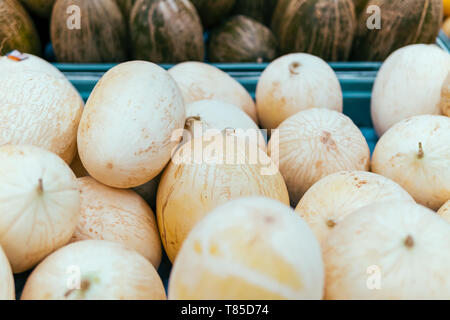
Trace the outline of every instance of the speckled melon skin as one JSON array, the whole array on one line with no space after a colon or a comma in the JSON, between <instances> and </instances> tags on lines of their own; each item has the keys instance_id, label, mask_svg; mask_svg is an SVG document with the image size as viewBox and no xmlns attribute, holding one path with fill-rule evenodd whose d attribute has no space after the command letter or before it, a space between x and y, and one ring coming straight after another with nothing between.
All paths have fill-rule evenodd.
<instances>
[{"instance_id":1,"label":"speckled melon skin","mask_svg":"<svg viewBox=\"0 0 450 320\"><path fill-rule=\"evenodd\" d=\"M235 4L238 0L191 0L198 12L201 18L203 24L205 28L208 28L218 24L224 18L229 14Z\"/></svg>"},{"instance_id":2,"label":"speckled melon skin","mask_svg":"<svg viewBox=\"0 0 450 320\"><path fill-rule=\"evenodd\" d=\"M271 30L266 27L262 24L255 20L242 15L238 15L228 20L223 25L212 32L209 47L209 60L212 62L258 62L271 61L277 57L278 49L277 41Z\"/></svg>"},{"instance_id":3,"label":"speckled melon skin","mask_svg":"<svg viewBox=\"0 0 450 320\"><path fill-rule=\"evenodd\" d=\"M56 57L59 62L92 63L113 62L120 62L127 60L127 44L126 40L127 30L125 22L121 12L114 0L57 0L53 10L51 22L51 39ZM68 14L67 9L70 5L75 5L79 7L81 11L81 29L69 29L67 25L68 20L74 13Z\"/></svg>"},{"instance_id":4,"label":"speckled melon skin","mask_svg":"<svg viewBox=\"0 0 450 320\"><path fill-rule=\"evenodd\" d=\"M5 73L0 73L0 99L1 103L0 114L0 145L12 144L31 145L43 148L57 154L67 163L70 164L76 153L76 140L77 130L83 109L83 101L78 93L68 80L48 72L29 70L17 68L15 73L12 69Z\"/></svg>"},{"instance_id":5,"label":"speckled melon skin","mask_svg":"<svg viewBox=\"0 0 450 320\"><path fill-rule=\"evenodd\" d=\"M380 0L370 0L366 6L378 6L381 11L381 22L382 28L379 30L372 30L367 27L367 21L373 13L362 13L359 18L357 30L351 56L351 60L368 61L384 61L391 53L400 48L411 44L420 43L434 43L439 32L443 16L443 4L441 0L417 0L413 1L405 0L390 1Z\"/></svg>"},{"instance_id":6,"label":"speckled melon skin","mask_svg":"<svg viewBox=\"0 0 450 320\"><path fill-rule=\"evenodd\" d=\"M20 51L37 55L40 55L41 51L41 46L38 33L30 17L21 4L16 0L0 0L0 55L4 55L11 51L16 49Z\"/></svg>"},{"instance_id":7,"label":"speckled melon skin","mask_svg":"<svg viewBox=\"0 0 450 320\"><path fill-rule=\"evenodd\" d=\"M21 1L27 9L41 17L46 18L50 17L52 10L54 4L56 0L21 0Z\"/></svg>"},{"instance_id":8,"label":"speckled melon skin","mask_svg":"<svg viewBox=\"0 0 450 320\"><path fill-rule=\"evenodd\" d=\"M279 0L272 19L272 29L279 42L281 53L284 54L296 52L303 52L312 54L318 56L327 61L347 61L350 54L356 27L356 17L355 8L352 0Z\"/></svg>"},{"instance_id":9,"label":"speckled melon skin","mask_svg":"<svg viewBox=\"0 0 450 320\"><path fill-rule=\"evenodd\" d=\"M290 208L274 200L256 197L231 201L215 209L205 218L198 223L189 235L174 264L169 282L169 300L186 299L239 300L258 299L262 300L303 299L307 300L322 299L324 284L323 264L318 242L305 222L294 214Z\"/></svg>"},{"instance_id":10,"label":"speckled melon skin","mask_svg":"<svg viewBox=\"0 0 450 320\"><path fill-rule=\"evenodd\" d=\"M198 15L195 8L189 0L138 0L133 7L131 14L129 26L132 44L133 58L141 60L148 60L157 63L172 63L184 61L203 61L204 55L203 29Z\"/></svg>"}]
</instances>

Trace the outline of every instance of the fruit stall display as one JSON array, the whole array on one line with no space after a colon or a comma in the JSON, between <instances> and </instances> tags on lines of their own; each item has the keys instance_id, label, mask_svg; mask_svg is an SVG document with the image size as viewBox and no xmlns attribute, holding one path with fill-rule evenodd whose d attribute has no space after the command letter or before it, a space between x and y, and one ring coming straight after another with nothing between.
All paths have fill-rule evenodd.
<instances>
[{"instance_id":1,"label":"fruit stall display","mask_svg":"<svg viewBox=\"0 0 450 320\"><path fill-rule=\"evenodd\" d=\"M450 299L450 54L445 29L437 37L450 2L438 0L414 1L414 5L376 0L215 0L0 0L0 199L0 300L69 300L302 299ZM381 21L391 32L364 30L370 9L376 5L385 13Z\"/></svg>"},{"instance_id":2,"label":"fruit stall display","mask_svg":"<svg viewBox=\"0 0 450 320\"><path fill-rule=\"evenodd\" d=\"M215 63L248 63L269 62L282 55L298 52L310 53L329 62L362 61L384 61L390 53L404 46L417 43L434 43L442 25L443 13L450 14L448 0L384 1L380 0L142 0L0 0L0 35L3 39L0 49L0 56L14 49L43 56L48 60L64 63L112 63L138 59L159 63L176 63L184 61L207 61ZM448 20L443 29L448 30Z\"/></svg>"}]
</instances>

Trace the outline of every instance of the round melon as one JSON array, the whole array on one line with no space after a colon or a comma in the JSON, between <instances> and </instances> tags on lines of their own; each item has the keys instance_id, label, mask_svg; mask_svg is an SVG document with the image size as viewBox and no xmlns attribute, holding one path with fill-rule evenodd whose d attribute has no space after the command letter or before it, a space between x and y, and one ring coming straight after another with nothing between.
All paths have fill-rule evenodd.
<instances>
[{"instance_id":1,"label":"round melon","mask_svg":"<svg viewBox=\"0 0 450 320\"><path fill-rule=\"evenodd\" d=\"M272 28L278 40L282 54L297 52L303 52L312 54L318 56L327 61L347 61L351 51L352 43L356 27L356 19L354 5L352 0L279 0L278 1L272 20Z\"/></svg>"},{"instance_id":2,"label":"round melon","mask_svg":"<svg viewBox=\"0 0 450 320\"><path fill-rule=\"evenodd\" d=\"M11 264L14 273L24 272L34 266L49 254L68 243L74 231L78 221L80 206L80 198L75 177L67 164L56 155L46 150L31 146L8 145L0 148L0 244L3 248Z\"/></svg>"},{"instance_id":3,"label":"round melon","mask_svg":"<svg viewBox=\"0 0 450 320\"><path fill-rule=\"evenodd\" d=\"M448 273L450 262L450 225L430 210L426 208L408 201L388 201L375 204L362 208L342 221L331 233L326 243L323 253L326 273L325 299L342 300L351 299L364 300L368 299L381 300L450 299L450 280Z\"/></svg>"},{"instance_id":4,"label":"round melon","mask_svg":"<svg viewBox=\"0 0 450 320\"><path fill-rule=\"evenodd\" d=\"M30 11L36 14L41 17L46 18L50 17L50 16L52 12L53 6L56 0L21 0L21 1L25 6Z\"/></svg>"},{"instance_id":5,"label":"round melon","mask_svg":"<svg viewBox=\"0 0 450 320\"><path fill-rule=\"evenodd\" d=\"M360 208L377 202L393 200L403 200L414 201L412 197L400 186L396 183L380 175L368 172L360 171L343 171L326 176L313 185L303 196L295 209L296 213L306 221L314 232L321 244L325 242L331 231L349 215Z\"/></svg>"},{"instance_id":6,"label":"round melon","mask_svg":"<svg viewBox=\"0 0 450 320\"><path fill-rule=\"evenodd\" d=\"M248 134L249 138L255 137L258 144L263 150L266 150L266 145L264 137L258 126L256 124L248 115L236 106L217 100L202 100L190 104L186 106L186 116L187 118L185 126L187 135L185 140L188 141L192 138L200 137L200 135L206 134L210 134L215 131L220 132L229 129L233 129L240 130L244 136Z\"/></svg>"},{"instance_id":7,"label":"round melon","mask_svg":"<svg viewBox=\"0 0 450 320\"><path fill-rule=\"evenodd\" d=\"M422 43L435 43L438 34L442 23L443 11L443 0L388 1L382 0L370 0L366 5L379 7L380 27L368 28L368 23L370 24L377 13L370 13L364 12L360 15L356 34L351 56L352 60L367 61L384 61L391 53L400 48L411 44Z\"/></svg>"},{"instance_id":8,"label":"round melon","mask_svg":"<svg viewBox=\"0 0 450 320\"><path fill-rule=\"evenodd\" d=\"M8 260L0 245L0 301L5 300L15 300L15 288L13 274Z\"/></svg>"},{"instance_id":9,"label":"round melon","mask_svg":"<svg viewBox=\"0 0 450 320\"><path fill-rule=\"evenodd\" d=\"M214 66L205 63L197 62L185 62L177 65L169 70L170 75L174 78L182 93L185 103L188 104L201 100L220 100L236 106L240 108L250 116L255 123L258 123L256 108L254 101L246 89L238 82L226 73Z\"/></svg>"},{"instance_id":10,"label":"round melon","mask_svg":"<svg viewBox=\"0 0 450 320\"><path fill-rule=\"evenodd\" d=\"M204 51L203 30L200 19L195 8L189 0L137 0L133 7L130 17L130 32L133 55L134 59L151 61L157 63L174 63L184 61L203 61L204 55Z\"/></svg>"},{"instance_id":11,"label":"round melon","mask_svg":"<svg viewBox=\"0 0 450 320\"><path fill-rule=\"evenodd\" d=\"M80 122L78 133L78 150L82 163L91 176L100 182L109 186L120 188L129 188L139 186L155 178L163 169L170 159L172 150L177 146L181 135L177 136L175 131L184 127L185 119L185 108L182 96L175 82L164 69L150 62L138 61L133 61L118 65L107 72L97 84L91 94L88 100Z\"/></svg>"},{"instance_id":12,"label":"round melon","mask_svg":"<svg viewBox=\"0 0 450 320\"><path fill-rule=\"evenodd\" d=\"M448 200L438 211L437 213L448 222L450 223L450 200Z\"/></svg>"},{"instance_id":13,"label":"round melon","mask_svg":"<svg viewBox=\"0 0 450 320\"><path fill-rule=\"evenodd\" d=\"M55 56L59 62L90 63L121 62L127 60L127 30L126 23L119 8L114 0L57 0L54 7L51 19L51 39Z\"/></svg>"},{"instance_id":14,"label":"round melon","mask_svg":"<svg viewBox=\"0 0 450 320\"><path fill-rule=\"evenodd\" d=\"M263 72L258 82L256 90L256 97L258 116L261 126L265 129L275 129L286 119L300 111L313 108L324 108L334 110L339 112L343 112L343 96L340 83L334 71L326 62L319 58L308 54L300 53L296 53L283 56L272 62Z\"/></svg>"},{"instance_id":15,"label":"round melon","mask_svg":"<svg viewBox=\"0 0 450 320\"><path fill-rule=\"evenodd\" d=\"M159 229L166 252L170 260L173 262L184 240L194 225L216 207L232 199L249 196L262 196L278 200L285 204L290 204L287 189L282 177L275 166L267 155L256 143L248 142L243 138L228 131L211 137L202 136L191 140L178 149L162 176L157 195L157 217Z\"/></svg>"},{"instance_id":16,"label":"round melon","mask_svg":"<svg viewBox=\"0 0 450 320\"><path fill-rule=\"evenodd\" d=\"M390 129L381 137L376 146L373 154L371 167L373 172L380 174L396 182L412 195L417 202L434 210L439 209L450 197L450 150L449 146L450 136L450 118L436 115L421 115L401 121Z\"/></svg>"},{"instance_id":17,"label":"round melon","mask_svg":"<svg viewBox=\"0 0 450 320\"><path fill-rule=\"evenodd\" d=\"M16 0L0 0L0 55L4 55L13 50L19 50L27 53L39 55L41 52L41 46L38 33L31 18L20 3Z\"/></svg>"},{"instance_id":18,"label":"round melon","mask_svg":"<svg viewBox=\"0 0 450 320\"><path fill-rule=\"evenodd\" d=\"M233 9L233 14L238 15L243 15L254 19L264 24L270 24L271 20L277 1L278 0L238 0L235 5Z\"/></svg>"},{"instance_id":19,"label":"round melon","mask_svg":"<svg viewBox=\"0 0 450 320\"><path fill-rule=\"evenodd\" d=\"M274 60L277 56L277 41L271 30L257 21L242 15L237 15L228 20L221 26L216 29L211 33L208 52L209 61L214 62L256 62L260 63Z\"/></svg>"},{"instance_id":20,"label":"round melon","mask_svg":"<svg viewBox=\"0 0 450 320\"><path fill-rule=\"evenodd\" d=\"M34 145L48 150L57 154L65 161L70 164L76 153L76 140L77 130L82 113L84 104L79 94L69 81L46 62L40 61L35 65L32 60L24 60L20 62L15 62L11 65L5 66L1 60L0 65L0 100L2 104L0 111L0 145L13 144ZM1 72L5 69L9 72Z\"/></svg>"},{"instance_id":21,"label":"round melon","mask_svg":"<svg viewBox=\"0 0 450 320\"><path fill-rule=\"evenodd\" d=\"M77 227L72 237L71 242L86 240L107 240L121 243L131 249L134 249L147 259L158 269L161 259L161 243L153 211L147 204L138 194L131 190L117 189L106 186L89 177L78 179L78 183L81 197L81 205L80 216Z\"/></svg>"},{"instance_id":22,"label":"round melon","mask_svg":"<svg viewBox=\"0 0 450 320\"><path fill-rule=\"evenodd\" d=\"M241 0L191 0L198 12L201 18L203 24L205 28L209 28L221 22L230 12L233 8L234 4Z\"/></svg>"},{"instance_id":23,"label":"round melon","mask_svg":"<svg viewBox=\"0 0 450 320\"><path fill-rule=\"evenodd\" d=\"M169 299L196 300L208 299L219 300L241 300L322 299L324 282L323 265L319 244L305 222L294 214L290 208L276 201L263 198L246 198L230 202L216 209L197 225L187 238L173 267L169 282Z\"/></svg>"},{"instance_id":24,"label":"round melon","mask_svg":"<svg viewBox=\"0 0 450 320\"><path fill-rule=\"evenodd\" d=\"M380 136L396 123L409 117L424 114L441 114L440 103L444 96L442 91L444 82L447 76L450 76L450 54L433 45L416 44L405 47L394 52L383 64L376 78L372 94L371 107L371 115L376 132Z\"/></svg>"},{"instance_id":25,"label":"round melon","mask_svg":"<svg viewBox=\"0 0 450 320\"><path fill-rule=\"evenodd\" d=\"M165 300L166 296L163 284L157 272L152 264L137 252L126 247L122 244L103 240L87 240L70 244L55 252L44 260L31 274L27 280L21 298L23 300Z\"/></svg>"},{"instance_id":26,"label":"round melon","mask_svg":"<svg viewBox=\"0 0 450 320\"><path fill-rule=\"evenodd\" d=\"M296 206L301 198L312 185L324 177L336 172L352 170L361 171L368 171L370 163L370 152L369 147L360 129L353 123L351 119L339 112L320 108L315 108L299 112L287 119L279 126L277 131L272 133L268 148L271 159L279 164L279 169L285 180L288 188L292 207Z\"/></svg>"}]
</instances>

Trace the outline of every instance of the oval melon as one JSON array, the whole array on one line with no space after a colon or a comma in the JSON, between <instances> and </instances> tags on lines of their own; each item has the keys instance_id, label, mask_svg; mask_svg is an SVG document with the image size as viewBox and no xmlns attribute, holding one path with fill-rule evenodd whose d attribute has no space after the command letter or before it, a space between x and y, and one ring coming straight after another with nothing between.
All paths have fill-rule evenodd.
<instances>
[{"instance_id":1,"label":"oval melon","mask_svg":"<svg viewBox=\"0 0 450 320\"><path fill-rule=\"evenodd\" d=\"M356 27L356 17L353 0L279 0L272 19L272 28L280 44L281 53L284 54L295 52L305 52L318 56L327 61L340 61L347 60L350 54L353 39Z\"/></svg>"},{"instance_id":2,"label":"oval melon","mask_svg":"<svg viewBox=\"0 0 450 320\"><path fill-rule=\"evenodd\" d=\"M55 55L59 62L93 63L110 62L118 62L126 60L127 45L126 40L127 28L123 17L119 8L114 0L103 0L99 1L85 0L57 0L54 7L51 22L51 38ZM77 8L71 6L77 6L81 9L79 18L76 10L70 12L70 8Z\"/></svg>"},{"instance_id":3,"label":"oval melon","mask_svg":"<svg viewBox=\"0 0 450 320\"><path fill-rule=\"evenodd\" d=\"M157 63L171 63L185 61L203 61L204 53L203 30L200 19L195 8L189 0L137 0L132 10L130 18L130 33L132 45L133 57L140 60L148 60Z\"/></svg>"},{"instance_id":4,"label":"oval melon","mask_svg":"<svg viewBox=\"0 0 450 320\"><path fill-rule=\"evenodd\" d=\"M29 11L34 13L41 17L46 18L50 17L52 10L54 4L56 0L21 0L21 1L26 7Z\"/></svg>"},{"instance_id":5,"label":"oval melon","mask_svg":"<svg viewBox=\"0 0 450 320\"><path fill-rule=\"evenodd\" d=\"M271 30L262 24L255 20L242 15L238 15L230 19L221 26L212 32L209 47L209 60L213 62L256 62L271 61L277 57L277 41Z\"/></svg>"},{"instance_id":6,"label":"oval melon","mask_svg":"<svg viewBox=\"0 0 450 320\"><path fill-rule=\"evenodd\" d=\"M254 122L258 123L256 107L252 98L248 92L239 82L223 71L212 65L198 62L183 62L170 69L169 72L181 90L185 103L188 104L202 100L220 100L234 105L239 107L251 117Z\"/></svg>"},{"instance_id":7,"label":"oval melon","mask_svg":"<svg viewBox=\"0 0 450 320\"><path fill-rule=\"evenodd\" d=\"M0 55L4 55L11 51L16 49L28 53L39 55L41 52L41 48L39 36L31 18L20 3L16 0L0 0Z\"/></svg>"},{"instance_id":8,"label":"oval melon","mask_svg":"<svg viewBox=\"0 0 450 320\"><path fill-rule=\"evenodd\" d=\"M143 61L131 61L119 65L108 71L96 85L88 100L80 122L77 139L79 156L84 166L91 176L100 182L109 186L119 188L130 188L139 186L148 182L159 174L170 160L172 151L178 144L180 136L176 133L185 125L185 108L180 90L171 76L162 68L152 63Z\"/></svg>"},{"instance_id":9,"label":"oval melon","mask_svg":"<svg viewBox=\"0 0 450 320\"><path fill-rule=\"evenodd\" d=\"M262 23L266 24L270 23L275 6L276 6L277 0L240 0L236 2L233 10L233 14L240 15L244 15L254 19Z\"/></svg>"},{"instance_id":10,"label":"oval melon","mask_svg":"<svg viewBox=\"0 0 450 320\"><path fill-rule=\"evenodd\" d=\"M352 60L369 61L383 61L394 51L409 44L422 43L434 43L439 32L442 21L443 13L443 4L441 0L390 1L380 0L370 0L366 6L379 6L381 14L381 29L372 29L368 28L368 22L371 22L374 13L364 13L360 15L356 34L351 56Z\"/></svg>"},{"instance_id":11,"label":"oval melon","mask_svg":"<svg viewBox=\"0 0 450 320\"><path fill-rule=\"evenodd\" d=\"M216 24L220 23L220 21L228 15L233 8L234 4L239 1L233 0L191 0L198 12L205 28L209 28Z\"/></svg>"}]
</instances>

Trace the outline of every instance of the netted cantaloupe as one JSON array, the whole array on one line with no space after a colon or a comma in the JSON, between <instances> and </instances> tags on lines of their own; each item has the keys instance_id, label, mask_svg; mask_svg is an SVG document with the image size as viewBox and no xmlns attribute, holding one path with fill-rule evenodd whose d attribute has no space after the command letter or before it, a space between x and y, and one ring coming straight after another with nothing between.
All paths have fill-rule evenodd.
<instances>
[{"instance_id":1,"label":"netted cantaloupe","mask_svg":"<svg viewBox=\"0 0 450 320\"><path fill-rule=\"evenodd\" d=\"M442 23L443 11L443 5L442 0L416 0L412 1L406 0L389 1L381 0L370 0L366 6L380 9L362 13L359 18L357 30L351 56L352 60L367 61L383 61L394 51L409 44L422 43L434 43L439 32ZM379 26L376 22L380 22Z\"/></svg>"},{"instance_id":2,"label":"netted cantaloupe","mask_svg":"<svg viewBox=\"0 0 450 320\"><path fill-rule=\"evenodd\" d=\"M172 63L184 61L203 61L204 53L203 30L200 19L195 8L189 0L137 0L131 12L129 25L133 55L134 59L151 61L157 63Z\"/></svg>"},{"instance_id":3,"label":"netted cantaloupe","mask_svg":"<svg viewBox=\"0 0 450 320\"><path fill-rule=\"evenodd\" d=\"M297 52L305 52L318 56L327 61L338 61L347 60L349 56L356 27L356 14L352 0L279 0L272 19L272 28L279 42L282 54Z\"/></svg>"},{"instance_id":4,"label":"netted cantaloupe","mask_svg":"<svg viewBox=\"0 0 450 320\"><path fill-rule=\"evenodd\" d=\"M0 55L4 55L13 50L19 50L27 53L39 55L41 52L41 47L38 33L31 18L20 3L16 0L0 0Z\"/></svg>"},{"instance_id":5,"label":"netted cantaloupe","mask_svg":"<svg viewBox=\"0 0 450 320\"><path fill-rule=\"evenodd\" d=\"M90 63L115 62L125 61L127 57L127 30L124 18L115 0L57 0L54 6L51 21L51 39L56 57L59 62Z\"/></svg>"},{"instance_id":6,"label":"netted cantaloupe","mask_svg":"<svg viewBox=\"0 0 450 320\"><path fill-rule=\"evenodd\" d=\"M277 41L270 29L253 19L242 15L237 15L228 20L221 26L212 32L209 45L209 60L212 62L260 62L271 61L277 57L278 47Z\"/></svg>"}]
</instances>

